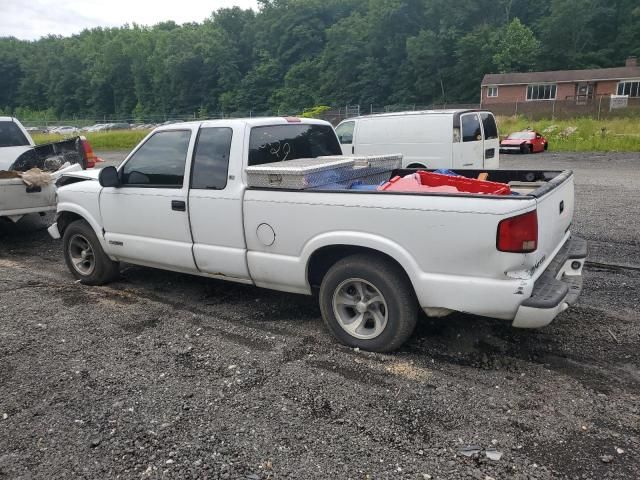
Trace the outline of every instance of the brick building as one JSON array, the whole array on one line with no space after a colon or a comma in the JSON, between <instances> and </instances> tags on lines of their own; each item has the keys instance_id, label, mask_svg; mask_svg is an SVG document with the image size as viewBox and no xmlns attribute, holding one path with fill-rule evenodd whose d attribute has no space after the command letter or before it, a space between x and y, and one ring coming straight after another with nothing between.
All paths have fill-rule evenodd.
<instances>
[{"instance_id":1,"label":"brick building","mask_svg":"<svg viewBox=\"0 0 640 480\"><path fill-rule=\"evenodd\" d=\"M570 101L574 99L577 105L589 103L595 98L603 96L616 95L627 95L631 98L640 98L640 68L637 63L636 57L629 57L624 67L579 70L494 74L488 74L484 76L481 86L481 104L485 106L502 103L533 102L555 100Z\"/></svg>"}]
</instances>

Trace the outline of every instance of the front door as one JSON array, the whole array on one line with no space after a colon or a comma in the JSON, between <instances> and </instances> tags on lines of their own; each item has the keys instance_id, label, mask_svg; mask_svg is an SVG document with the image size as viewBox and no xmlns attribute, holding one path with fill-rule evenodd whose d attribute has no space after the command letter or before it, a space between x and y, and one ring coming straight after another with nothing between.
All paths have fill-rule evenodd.
<instances>
[{"instance_id":1,"label":"front door","mask_svg":"<svg viewBox=\"0 0 640 480\"><path fill-rule=\"evenodd\" d=\"M479 117L477 113L467 113L460 116L460 123L461 127L460 142L453 142L453 168L464 169L482 169L484 156L483 145L483 136Z\"/></svg>"},{"instance_id":2,"label":"front door","mask_svg":"<svg viewBox=\"0 0 640 480\"><path fill-rule=\"evenodd\" d=\"M121 260L149 266L193 273L196 269L192 253L192 241L187 210L188 181L185 181L185 166L190 147L192 132L188 129L158 131L151 136L118 168L122 186L118 188L103 188L99 199L107 247L107 252Z\"/></svg>"},{"instance_id":3,"label":"front door","mask_svg":"<svg viewBox=\"0 0 640 480\"><path fill-rule=\"evenodd\" d=\"M336 134L338 137L341 147L343 155L351 155L355 154L355 143L354 139L355 121L348 121L340 124L336 129Z\"/></svg>"},{"instance_id":4,"label":"front door","mask_svg":"<svg viewBox=\"0 0 640 480\"><path fill-rule=\"evenodd\" d=\"M246 248L243 223L243 194L242 169L244 126L240 125L233 128L225 127L203 127L199 131L191 168L191 188L189 194L189 215L194 243L193 248L193 256L199 271L215 277L244 282L250 282L246 259ZM239 160L229 164L230 157Z\"/></svg>"}]
</instances>

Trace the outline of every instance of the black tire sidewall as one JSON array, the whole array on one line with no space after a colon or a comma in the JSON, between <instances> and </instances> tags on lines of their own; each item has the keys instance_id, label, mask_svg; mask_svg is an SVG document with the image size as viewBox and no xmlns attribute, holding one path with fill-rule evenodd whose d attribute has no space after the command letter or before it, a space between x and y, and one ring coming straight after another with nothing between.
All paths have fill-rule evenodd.
<instances>
[{"instance_id":1,"label":"black tire sidewall","mask_svg":"<svg viewBox=\"0 0 640 480\"><path fill-rule=\"evenodd\" d=\"M400 268L385 260L369 256L356 255L344 259L335 264L324 277L319 294L319 301L323 319L331 332L340 342L346 345L372 351L381 352L391 351L399 348L413 332L417 318L417 301L411 284L406 275ZM384 298L387 305L388 315L387 324L384 331L376 338L366 340L353 337L342 328L335 316L333 309L333 297L335 290L341 283L350 278L358 278L368 281L378 289Z\"/></svg>"},{"instance_id":2,"label":"black tire sidewall","mask_svg":"<svg viewBox=\"0 0 640 480\"><path fill-rule=\"evenodd\" d=\"M100 285L112 280L117 270L117 263L110 260L103 250L101 245L92 227L84 220L77 220L68 225L63 234L63 253L65 262L69 270L75 278L79 279L83 284L92 285ZM89 242L94 253L95 265L93 272L89 275L83 275L74 268L69 253L69 241L74 234L80 234Z\"/></svg>"}]
</instances>

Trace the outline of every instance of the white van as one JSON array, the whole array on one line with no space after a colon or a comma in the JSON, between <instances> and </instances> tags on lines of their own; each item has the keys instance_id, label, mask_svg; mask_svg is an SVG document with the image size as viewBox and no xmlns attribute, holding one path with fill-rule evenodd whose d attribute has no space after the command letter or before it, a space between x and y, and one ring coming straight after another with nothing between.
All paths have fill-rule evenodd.
<instances>
[{"instance_id":1,"label":"white van","mask_svg":"<svg viewBox=\"0 0 640 480\"><path fill-rule=\"evenodd\" d=\"M366 155L403 153L403 167L414 168L445 169L497 169L499 165L499 139L497 126L494 115L490 111L467 110L435 110L431 111L415 111L363 116L345 120L338 125L336 130L344 155Z\"/></svg>"}]
</instances>

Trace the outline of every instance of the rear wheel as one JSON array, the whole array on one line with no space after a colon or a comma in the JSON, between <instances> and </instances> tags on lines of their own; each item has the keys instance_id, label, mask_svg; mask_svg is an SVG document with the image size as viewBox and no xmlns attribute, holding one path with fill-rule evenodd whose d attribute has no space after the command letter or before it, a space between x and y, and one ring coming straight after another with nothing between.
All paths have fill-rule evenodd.
<instances>
[{"instance_id":1,"label":"rear wheel","mask_svg":"<svg viewBox=\"0 0 640 480\"><path fill-rule=\"evenodd\" d=\"M63 237L63 252L66 264L72 275L84 284L91 285L102 285L118 278L119 274L119 263L113 261L105 254L93 229L85 220L76 220L66 227Z\"/></svg>"},{"instance_id":2,"label":"rear wheel","mask_svg":"<svg viewBox=\"0 0 640 480\"><path fill-rule=\"evenodd\" d=\"M322 281L319 298L322 315L326 325L335 337L343 344L372 351L383 352L396 350L405 342L414 331L417 319L418 306L412 286L404 271L390 260L370 254L357 254L341 260L332 266Z\"/></svg>"},{"instance_id":3,"label":"rear wheel","mask_svg":"<svg viewBox=\"0 0 640 480\"><path fill-rule=\"evenodd\" d=\"M530 154L531 152L531 145L527 144L523 144L521 147L521 153L526 154Z\"/></svg>"},{"instance_id":4,"label":"rear wheel","mask_svg":"<svg viewBox=\"0 0 640 480\"><path fill-rule=\"evenodd\" d=\"M544 151L547 151L548 149L548 143L547 141L544 145Z\"/></svg>"}]
</instances>

